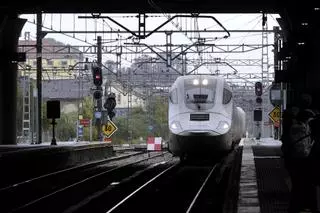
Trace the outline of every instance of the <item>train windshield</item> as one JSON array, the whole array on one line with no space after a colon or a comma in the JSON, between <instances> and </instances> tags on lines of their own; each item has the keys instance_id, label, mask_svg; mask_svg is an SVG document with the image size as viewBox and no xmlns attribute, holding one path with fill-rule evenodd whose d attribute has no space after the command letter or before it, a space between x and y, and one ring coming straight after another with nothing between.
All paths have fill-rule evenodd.
<instances>
[{"instance_id":1,"label":"train windshield","mask_svg":"<svg viewBox=\"0 0 320 213\"><path fill-rule=\"evenodd\" d=\"M187 107L194 110L204 110L212 108L214 104L215 93L216 87L216 79L211 79L203 77L200 76L199 78L187 79L185 80L184 84L185 92L184 97L185 95L185 102Z\"/></svg>"}]
</instances>

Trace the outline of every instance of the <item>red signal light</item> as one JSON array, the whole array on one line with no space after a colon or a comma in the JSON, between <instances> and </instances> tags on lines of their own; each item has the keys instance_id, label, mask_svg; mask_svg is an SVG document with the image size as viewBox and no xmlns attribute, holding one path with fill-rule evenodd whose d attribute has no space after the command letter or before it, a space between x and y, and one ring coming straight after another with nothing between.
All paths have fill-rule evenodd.
<instances>
[{"instance_id":1,"label":"red signal light","mask_svg":"<svg viewBox=\"0 0 320 213\"><path fill-rule=\"evenodd\" d=\"M101 86L103 81L102 78L102 71L100 67L94 67L92 68L93 74L93 78L94 76L93 83L97 86Z\"/></svg>"}]
</instances>

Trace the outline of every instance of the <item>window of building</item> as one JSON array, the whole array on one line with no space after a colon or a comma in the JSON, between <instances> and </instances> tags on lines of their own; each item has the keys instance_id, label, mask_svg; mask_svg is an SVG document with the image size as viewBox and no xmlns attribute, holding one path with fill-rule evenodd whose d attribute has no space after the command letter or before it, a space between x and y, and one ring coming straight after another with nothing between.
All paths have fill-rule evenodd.
<instances>
[{"instance_id":1,"label":"window of building","mask_svg":"<svg viewBox=\"0 0 320 213\"><path fill-rule=\"evenodd\" d=\"M68 65L68 62L63 60L62 62L61 60L61 65L64 66Z\"/></svg>"},{"instance_id":2,"label":"window of building","mask_svg":"<svg viewBox=\"0 0 320 213\"><path fill-rule=\"evenodd\" d=\"M48 66L52 66L53 65L53 61L51 60L47 60L47 64Z\"/></svg>"},{"instance_id":3,"label":"window of building","mask_svg":"<svg viewBox=\"0 0 320 213\"><path fill-rule=\"evenodd\" d=\"M122 103L121 102L121 94L118 94L117 99L118 104Z\"/></svg>"}]
</instances>

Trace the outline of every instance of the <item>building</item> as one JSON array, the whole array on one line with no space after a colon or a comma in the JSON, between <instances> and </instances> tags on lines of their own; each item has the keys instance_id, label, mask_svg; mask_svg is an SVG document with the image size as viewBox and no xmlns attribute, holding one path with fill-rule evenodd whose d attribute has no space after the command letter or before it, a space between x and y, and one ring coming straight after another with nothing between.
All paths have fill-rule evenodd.
<instances>
[{"instance_id":1,"label":"building","mask_svg":"<svg viewBox=\"0 0 320 213\"><path fill-rule=\"evenodd\" d=\"M92 97L94 88L91 70L84 58L84 54L76 48L62 43L51 38L43 38L42 43L42 102L53 99L60 100L61 111L65 113L77 112L81 111L82 100L86 97ZM17 135L22 135L25 139L30 138L35 127L36 120L37 102L36 80L37 74L36 41L31 39L25 35L25 39L19 41L19 52L26 52L26 62L19 64L19 73L18 75L19 83L22 93L21 108L21 112L19 112L22 122L19 122ZM143 106L143 100L132 94L128 100L128 95L112 85L110 91L115 93L117 102L116 111L116 116L126 116L129 107Z\"/></svg>"},{"instance_id":2,"label":"building","mask_svg":"<svg viewBox=\"0 0 320 213\"><path fill-rule=\"evenodd\" d=\"M82 52L75 48L69 45L64 44L52 38L44 38L42 41L42 80L67 79L75 78L84 67L84 56ZM36 79L37 62L36 55L36 40L30 40L27 35L24 40L19 40L19 44L18 51L26 53L26 63L19 63L19 76L27 76L32 79Z\"/></svg>"}]
</instances>

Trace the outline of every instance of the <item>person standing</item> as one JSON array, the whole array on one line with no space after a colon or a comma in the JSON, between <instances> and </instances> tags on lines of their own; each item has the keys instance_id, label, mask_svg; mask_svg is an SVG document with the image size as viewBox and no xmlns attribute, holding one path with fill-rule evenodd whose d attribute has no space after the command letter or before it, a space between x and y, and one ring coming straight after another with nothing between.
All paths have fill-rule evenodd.
<instances>
[{"instance_id":1,"label":"person standing","mask_svg":"<svg viewBox=\"0 0 320 213\"><path fill-rule=\"evenodd\" d=\"M310 177L310 163L309 156L313 143L309 122L313 119L314 115L313 111L310 109L312 101L311 96L303 93L299 101L298 107L290 107L283 115L283 123L282 148L286 168L291 178L291 195L289 207L289 213L294 213L299 212L304 209L313 209L313 188Z\"/></svg>"}]
</instances>

